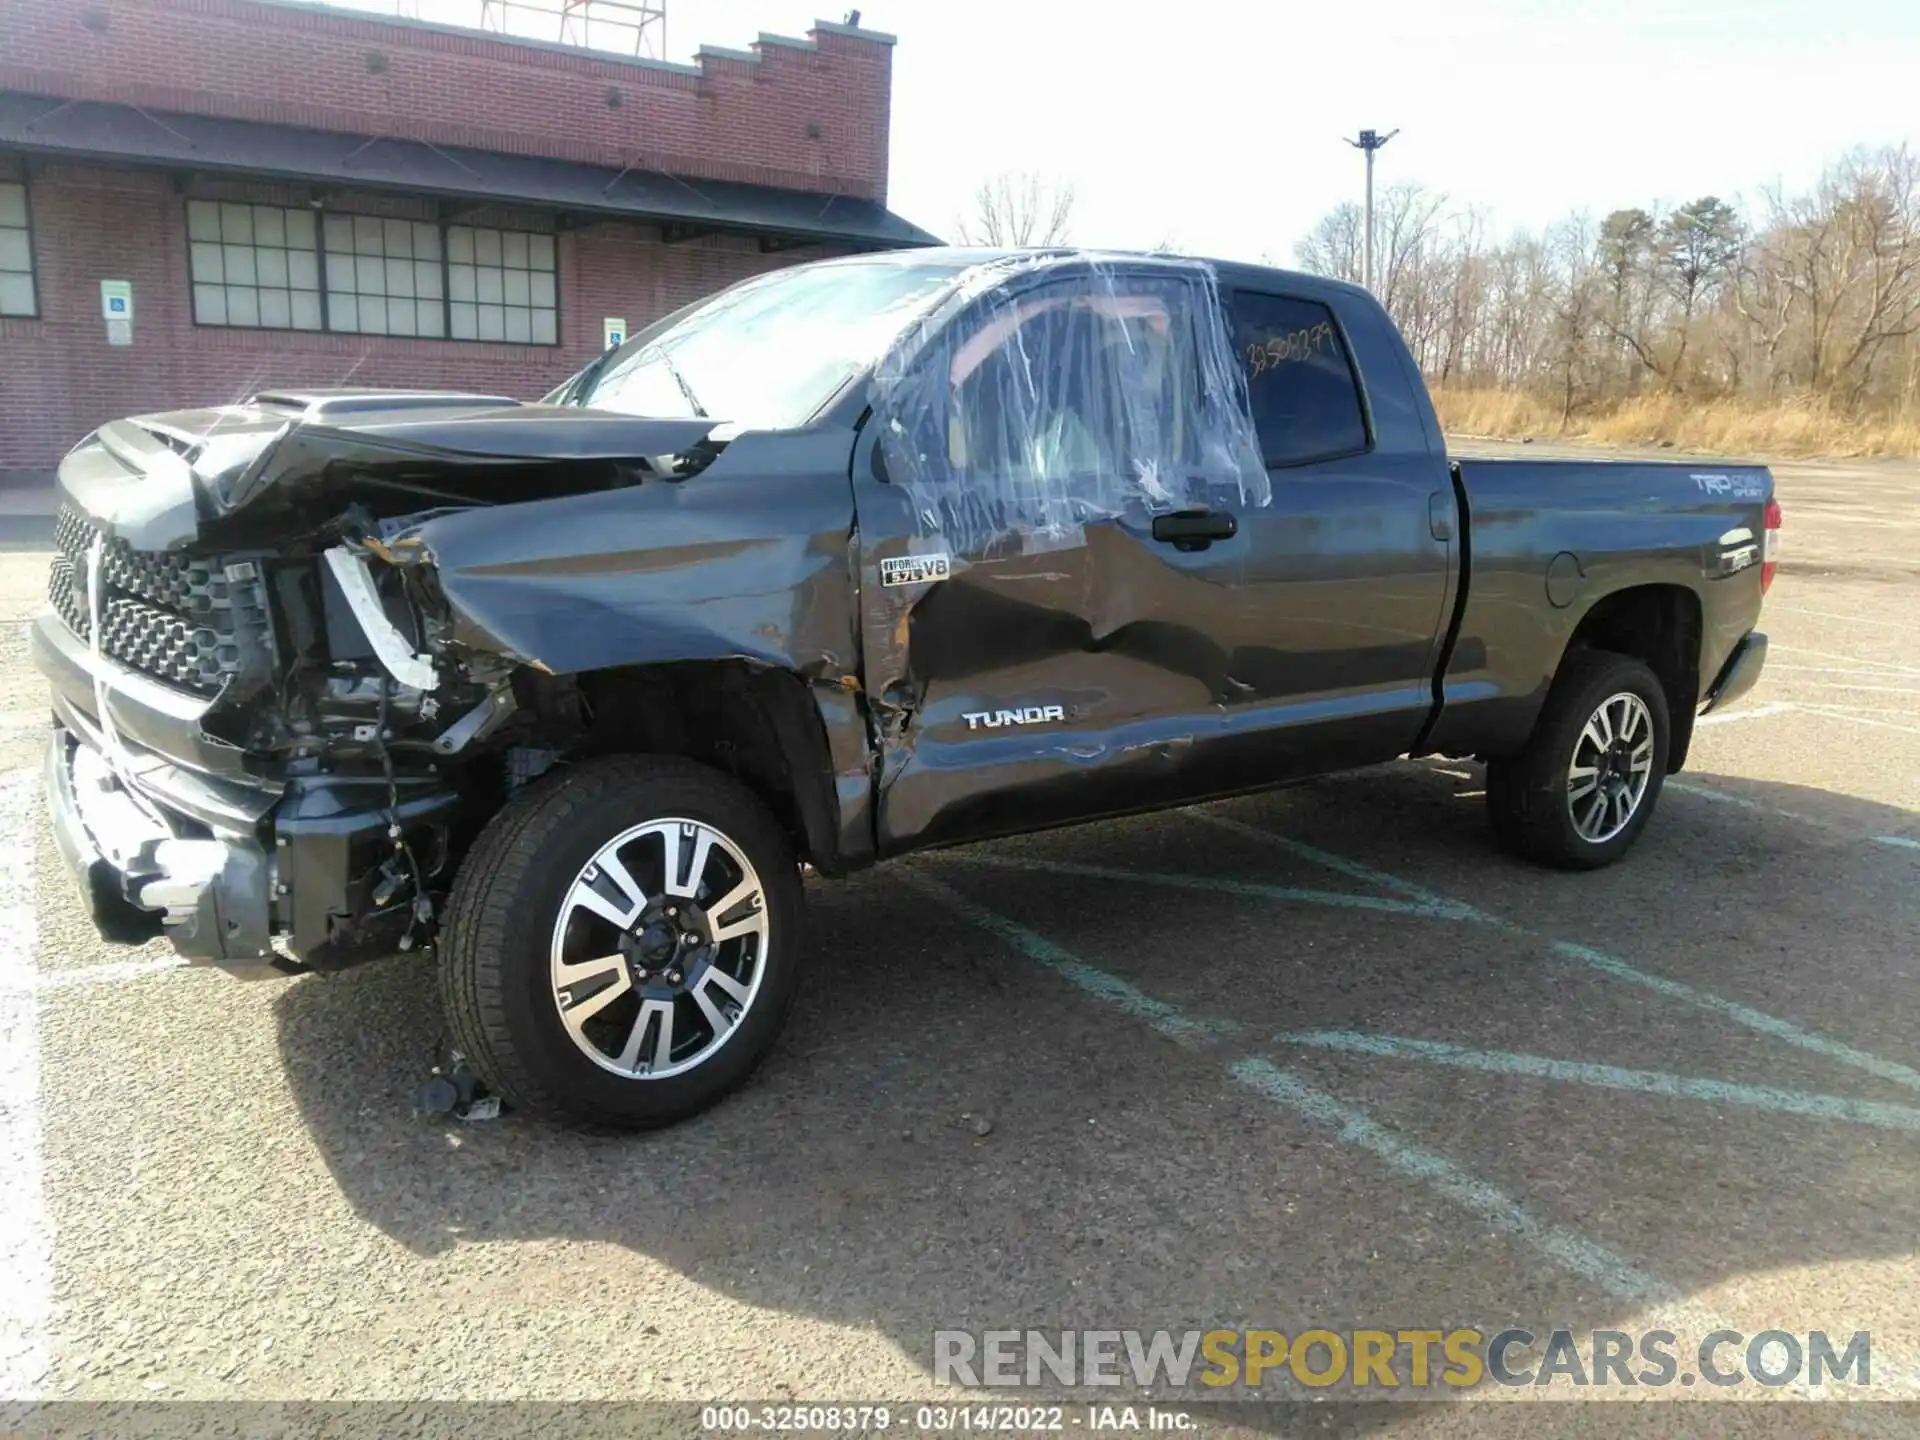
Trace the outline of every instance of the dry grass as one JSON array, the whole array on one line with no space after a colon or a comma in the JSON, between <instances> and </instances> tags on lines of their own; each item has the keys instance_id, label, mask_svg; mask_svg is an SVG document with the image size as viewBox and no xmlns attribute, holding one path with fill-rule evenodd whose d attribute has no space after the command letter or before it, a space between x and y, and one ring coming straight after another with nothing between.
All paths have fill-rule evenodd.
<instances>
[{"instance_id":1,"label":"dry grass","mask_svg":"<svg viewBox=\"0 0 1920 1440\"><path fill-rule=\"evenodd\" d=\"M1668 445L1681 450L1715 454L1847 457L1891 455L1920 457L1920 419L1847 415L1819 401L1789 401L1765 407L1732 400L1697 400L1667 394L1647 395L1575 415L1563 429L1558 407L1530 394L1515 391L1447 389L1433 395L1445 431L1464 436L1568 438L1622 446Z\"/></svg>"}]
</instances>

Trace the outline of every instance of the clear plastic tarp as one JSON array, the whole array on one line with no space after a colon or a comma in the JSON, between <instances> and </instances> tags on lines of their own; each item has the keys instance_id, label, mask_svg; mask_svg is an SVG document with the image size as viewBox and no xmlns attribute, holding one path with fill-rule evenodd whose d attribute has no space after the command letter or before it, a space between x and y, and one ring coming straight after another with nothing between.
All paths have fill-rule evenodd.
<instances>
[{"instance_id":1,"label":"clear plastic tarp","mask_svg":"<svg viewBox=\"0 0 1920 1440\"><path fill-rule=\"evenodd\" d=\"M1071 252L1042 252L982 262L937 307L917 319L876 375L874 401L886 474L910 497L920 541L937 541L957 559L1057 549L1084 543L1084 526L1097 521L1268 504L1272 492L1250 416L1244 374L1233 353L1212 268L1200 261Z\"/></svg>"}]
</instances>

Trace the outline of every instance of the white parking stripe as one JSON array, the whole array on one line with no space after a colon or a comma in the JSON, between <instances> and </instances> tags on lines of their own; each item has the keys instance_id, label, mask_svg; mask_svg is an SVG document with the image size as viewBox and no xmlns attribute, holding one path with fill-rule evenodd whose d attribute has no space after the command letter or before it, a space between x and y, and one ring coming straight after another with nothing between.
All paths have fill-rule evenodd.
<instances>
[{"instance_id":1,"label":"white parking stripe","mask_svg":"<svg viewBox=\"0 0 1920 1440\"><path fill-rule=\"evenodd\" d=\"M1148 995L1118 977L1083 962L1025 926L976 903L931 875L902 869L907 883L1062 977L1070 983L1183 1045L1206 1045L1242 1028L1230 1019L1189 1016L1178 1007Z\"/></svg>"},{"instance_id":2,"label":"white parking stripe","mask_svg":"<svg viewBox=\"0 0 1920 1440\"><path fill-rule=\"evenodd\" d=\"M1801 655L1824 659L1841 661L1849 665L1870 667L1877 672L1909 675L1920 677L1920 668L1900 663L1794 646L1774 645L1772 649L1780 653Z\"/></svg>"},{"instance_id":3,"label":"white parking stripe","mask_svg":"<svg viewBox=\"0 0 1920 1440\"><path fill-rule=\"evenodd\" d=\"M1827 831L1852 837L1853 832L1818 818L1795 811L1769 805L1692 782L1668 778L1663 785L1664 790L1678 792L1711 801L1730 805L1756 813L1768 814L1806 824Z\"/></svg>"},{"instance_id":4,"label":"white parking stripe","mask_svg":"<svg viewBox=\"0 0 1920 1440\"><path fill-rule=\"evenodd\" d=\"M1905 620L1881 619L1801 607L1774 604L1769 606L1769 613L1777 612L1849 621L1854 624L1871 625L1889 628L1911 629L1911 623Z\"/></svg>"},{"instance_id":5,"label":"white parking stripe","mask_svg":"<svg viewBox=\"0 0 1920 1440\"><path fill-rule=\"evenodd\" d=\"M1681 1333L1702 1338L1720 1329L1751 1334L1753 1327L1730 1325L1726 1318L1689 1300L1681 1290L1579 1232L1538 1215L1514 1197L1444 1157L1414 1144L1360 1110L1257 1055L1230 1062L1226 1070L1237 1082L1266 1099L1331 1131L1340 1143L1373 1155L1402 1177L1423 1184L1616 1299L1641 1307L1637 1318L1645 1326L1657 1321ZM923 874L909 876L911 884L1070 981L1081 991L1138 1018L1174 1038L1184 1038L1193 1027L1214 1028L1219 1023L1189 1016L1178 1006L1144 994L1128 982L1082 960L1026 927ZM1920 1392L1912 1355L1882 1345L1875 1387L1909 1398ZM1817 1394L1803 1376L1773 1393L1811 1399ZM1857 1433L1868 1433L1843 1414L1832 1414L1831 1423Z\"/></svg>"},{"instance_id":6,"label":"white parking stripe","mask_svg":"<svg viewBox=\"0 0 1920 1440\"><path fill-rule=\"evenodd\" d=\"M1883 720L1874 719L1835 704L1802 703L1797 707L1807 712L1826 718L1842 719L1856 724L1920 736L1920 726L1905 725Z\"/></svg>"},{"instance_id":7,"label":"white parking stripe","mask_svg":"<svg viewBox=\"0 0 1920 1440\"><path fill-rule=\"evenodd\" d=\"M0 1198L0 1273L8 1277L0 1287L0 1400L31 1400L48 1364L47 1336L52 1304L52 1243L45 1202L39 1084L39 1049L34 985L37 920L34 907L34 808L38 798L37 777L30 771L0 777Z\"/></svg>"},{"instance_id":8,"label":"white parking stripe","mask_svg":"<svg viewBox=\"0 0 1920 1440\"><path fill-rule=\"evenodd\" d=\"M1335 1131L1340 1141L1375 1154L1404 1176L1426 1183L1503 1231L1511 1233L1616 1298L1643 1304L1672 1304L1677 1298L1674 1291L1611 1251L1566 1228L1541 1219L1506 1194L1442 1158L1402 1140L1366 1115L1259 1057L1247 1057L1227 1066L1234 1079L1263 1097ZM917 889L1051 970L1087 994L1179 1041L1189 1041L1195 1033L1218 1032L1219 1022L1192 1016L1174 1004L1146 995L1130 983L1074 956L1026 927L923 874L909 873L909 880Z\"/></svg>"},{"instance_id":9,"label":"white parking stripe","mask_svg":"<svg viewBox=\"0 0 1920 1440\"><path fill-rule=\"evenodd\" d=\"M1715 802L1724 803L1754 812L1768 814L1814 827L1849 840L1865 839L1877 844L1920 850L1920 842L1896 836L1861 836L1854 830L1802 812L1768 805L1691 782L1684 782L1670 778L1663 783L1666 790L1673 790Z\"/></svg>"},{"instance_id":10,"label":"white parking stripe","mask_svg":"<svg viewBox=\"0 0 1920 1440\"><path fill-rule=\"evenodd\" d=\"M1542 1220L1498 1188L1465 1171L1443 1157L1410 1144L1360 1110L1313 1087L1260 1057L1238 1060L1228 1068L1237 1080L1269 1099L1335 1131L1342 1142L1371 1153L1404 1176L1423 1182L1501 1231L1512 1234L1614 1298L1645 1305L1671 1306L1680 1303L1678 1292L1609 1249L1565 1227Z\"/></svg>"},{"instance_id":11,"label":"white parking stripe","mask_svg":"<svg viewBox=\"0 0 1920 1440\"><path fill-rule=\"evenodd\" d=\"M1512 1052L1483 1050L1419 1038L1348 1031L1314 1030L1279 1034L1277 1042L1332 1051L1371 1055L1464 1070L1554 1081L1724 1106L1743 1106L1822 1120L1833 1120L1920 1134L1920 1108L1839 1096Z\"/></svg>"},{"instance_id":12,"label":"white parking stripe","mask_svg":"<svg viewBox=\"0 0 1920 1440\"><path fill-rule=\"evenodd\" d=\"M1815 689L1822 692L1847 692L1920 697L1920 688L1881 686L1835 681L1818 680L1810 682Z\"/></svg>"},{"instance_id":13,"label":"white parking stripe","mask_svg":"<svg viewBox=\"0 0 1920 1440\"><path fill-rule=\"evenodd\" d=\"M1709 726L1741 721L1759 719L1792 712L1794 707L1790 704L1779 701L1751 708L1712 713L1696 719L1696 726Z\"/></svg>"},{"instance_id":14,"label":"white parking stripe","mask_svg":"<svg viewBox=\"0 0 1920 1440\"><path fill-rule=\"evenodd\" d=\"M1909 1088L1920 1090L1920 1072L1756 1009L1666 977L1638 969L1621 958L1593 948L1556 939L1543 932L1446 897L1406 880L1246 823L1195 808L1182 813L1387 888L1399 894L1438 906L1453 906L1461 912L1460 917L1502 931L1544 942L1554 954L1578 961L1599 972L1728 1019L1747 1028Z\"/></svg>"}]
</instances>

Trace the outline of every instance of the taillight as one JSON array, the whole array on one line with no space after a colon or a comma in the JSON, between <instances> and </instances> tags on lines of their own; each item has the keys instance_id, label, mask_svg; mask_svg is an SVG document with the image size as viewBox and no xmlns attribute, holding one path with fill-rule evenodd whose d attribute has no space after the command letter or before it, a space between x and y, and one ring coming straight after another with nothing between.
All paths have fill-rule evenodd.
<instances>
[{"instance_id":1,"label":"taillight","mask_svg":"<svg viewBox=\"0 0 1920 1440\"><path fill-rule=\"evenodd\" d=\"M1764 532L1761 573L1761 586L1763 595L1769 589L1775 577L1782 519L1782 511L1777 499L1769 498L1766 503L1764 513Z\"/></svg>"}]
</instances>

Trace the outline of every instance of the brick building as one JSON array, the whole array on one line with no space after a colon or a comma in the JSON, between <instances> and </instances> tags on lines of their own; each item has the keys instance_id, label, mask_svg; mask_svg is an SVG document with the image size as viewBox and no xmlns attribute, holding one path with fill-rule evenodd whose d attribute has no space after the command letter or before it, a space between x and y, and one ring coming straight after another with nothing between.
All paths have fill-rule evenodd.
<instances>
[{"instance_id":1,"label":"brick building","mask_svg":"<svg viewBox=\"0 0 1920 1440\"><path fill-rule=\"evenodd\" d=\"M46 468L93 426L119 415L234 399L268 386L355 383L469 388L532 397L567 376L601 347L606 319L638 326L740 277L809 257L932 242L933 238L886 210L891 37L819 22L804 39L762 35L750 50L703 48L692 65L633 59L454 27L385 19L284 0L0 0L0 468Z\"/></svg>"}]
</instances>

